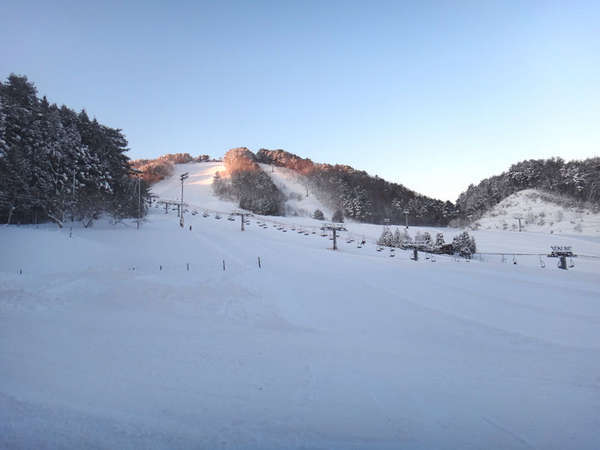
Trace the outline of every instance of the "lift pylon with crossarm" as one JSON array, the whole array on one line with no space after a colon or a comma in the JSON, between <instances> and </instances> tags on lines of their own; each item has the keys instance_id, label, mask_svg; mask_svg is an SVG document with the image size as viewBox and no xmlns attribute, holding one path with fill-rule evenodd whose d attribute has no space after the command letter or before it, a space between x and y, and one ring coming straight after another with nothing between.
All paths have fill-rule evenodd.
<instances>
[{"instance_id":1,"label":"lift pylon with crossarm","mask_svg":"<svg viewBox=\"0 0 600 450\"><path fill-rule=\"evenodd\" d=\"M329 224L322 227L321 226L321 230L331 230L333 234L333 250L337 250L337 232L340 231L346 231L346 228L341 225L337 224Z\"/></svg>"},{"instance_id":2,"label":"lift pylon with crossarm","mask_svg":"<svg viewBox=\"0 0 600 450\"><path fill-rule=\"evenodd\" d=\"M233 215L236 215L240 216L241 220L241 231L245 231L244 225L245 221L245 217L249 216L253 215L252 214L244 212L238 211L230 213Z\"/></svg>"}]
</instances>

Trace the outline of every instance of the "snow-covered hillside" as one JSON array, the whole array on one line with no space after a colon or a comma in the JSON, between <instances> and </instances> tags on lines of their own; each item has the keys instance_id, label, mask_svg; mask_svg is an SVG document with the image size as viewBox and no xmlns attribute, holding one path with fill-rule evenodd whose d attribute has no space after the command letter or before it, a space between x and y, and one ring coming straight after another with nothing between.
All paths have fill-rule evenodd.
<instances>
[{"instance_id":1,"label":"snow-covered hillside","mask_svg":"<svg viewBox=\"0 0 600 450\"><path fill-rule=\"evenodd\" d=\"M162 200L174 200L179 201L181 197L181 188L180 175L187 172L191 175L185 182L184 191L184 201L192 207L199 208L212 212L225 213L239 209L236 203L220 199L214 196L212 188L212 181L216 172L225 172L225 166L219 162L205 162L199 163L195 162L184 164L176 164L173 175L157 183L152 186L152 193ZM322 210L329 219L333 213L330 209L321 204L309 188L307 197L307 189L303 177L288 169L261 164L261 168L271 177L275 184L286 197L285 208L287 216L311 216L316 209Z\"/></svg>"},{"instance_id":2,"label":"snow-covered hillside","mask_svg":"<svg viewBox=\"0 0 600 450\"><path fill-rule=\"evenodd\" d=\"M533 232L539 232L569 235L579 235L600 236L600 214L585 208L580 208L569 205L569 201L562 197L553 194L532 189L527 189L513 194L502 201L477 221L475 225L487 230L501 230L518 231L518 222L517 217L521 217L522 229Z\"/></svg>"},{"instance_id":3,"label":"snow-covered hillside","mask_svg":"<svg viewBox=\"0 0 600 450\"><path fill-rule=\"evenodd\" d=\"M318 209L322 211L327 219L331 219L333 211L321 203L317 198L306 179L301 175L291 170L284 167L277 167L273 165L263 164L259 164L263 171L269 175L275 184L286 197L286 215L291 216L301 216L310 217Z\"/></svg>"},{"instance_id":4,"label":"snow-covered hillside","mask_svg":"<svg viewBox=\"0 0 600 450\"><path fill-rule=\"evenodd\" d=\"M493 448L596 449L600 406L600 259L580 258L570 271L558 270L551 259L543 269L535 259L502 264L498 258L467 262L448 257L410 261L408 251L378 252L372 241L359 249L351 235L377 235L382 227L349 224L337 252L330 251L331 241L314 230L317 222L305 218L251 219L246 231L239 232L239 222L187 214L185 229L180 228L175 214L155 207L139 232L133 222L115 225L99 221L92 229L59 230L52 226L0 227L0 448L205 448L418 449ZM557 237L545 234L479 231L476 238L481 249L548 248ZM563 238L588 253L600 256L600 242ZM202 201L202 179L188 187Z\"/></svg>"},{"instance_id":5,"label":"snow-covered hillside","mask_svg":"<svg viewBox=\"0 0 600 450\"><path fill-rule=\"evenodd\" d=\"M225 172L225 167L222 162L195 162L183 164L175 164L173 175L157 183L152 186L152 193L162 200L181 201L181 187L180 174L189 173L189 178L185 180L184 191L184 201L189 204L200 204L207 209L217 211L229 211L236 209L237 205L232 202L222 200L213 195L212 184L213 178L216 172Z\"/></svg>"}]
</instances>

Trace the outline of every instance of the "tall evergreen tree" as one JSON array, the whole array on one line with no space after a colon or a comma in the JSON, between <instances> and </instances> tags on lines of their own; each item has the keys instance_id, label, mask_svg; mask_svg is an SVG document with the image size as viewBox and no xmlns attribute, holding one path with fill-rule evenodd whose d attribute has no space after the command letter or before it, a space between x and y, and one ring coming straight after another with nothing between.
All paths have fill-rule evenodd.
<instances>
[{"instance_id":1,"label":"tall evergreen tree","mask_svg":"<svg viewBox=\"0 0 600 450\"><path fill-rule=\"evenodd\" d=\"M79 115L65 106L60 108L48 102L46 98L39 99L34 85L23 76L10 75L5 83L0 83L0 220L8 222L29 223L35 221L53 220L60 225L69 211L72 217L84 220L88 224L102 213L107 213L116 218L138 215L140 195L135 197L134 192L141 192L143 201L149 196L147 185L140 183L140 189L135 190L136 182L131 178L126 140L121 131L101 125L95 119L90 120L84 110Z\"/></svg>"}]
</instances>

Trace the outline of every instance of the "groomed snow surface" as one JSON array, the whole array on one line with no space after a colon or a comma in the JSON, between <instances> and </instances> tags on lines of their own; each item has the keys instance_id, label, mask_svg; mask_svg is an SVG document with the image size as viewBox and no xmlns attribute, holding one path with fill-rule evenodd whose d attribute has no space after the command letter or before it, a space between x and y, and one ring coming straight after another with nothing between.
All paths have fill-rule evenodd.
<instances>
[{"instance_id":1,"label":"groomed snow surface","mask_svg":"<svg viewBox=\"0 0 600 450\"><path fill-rule=\"evenodd\" d=\"M54 227L0 227L0 448L221 449L470 449L597 449L600 424L600 259L578 257L570 271L559 270L550 258L542 269L538 257L508 257L505 264L496 255L466 263L449 257L411 261L408 252L379 252L372 242L360 248L349 238L364 235L369 242L382 231L378 226L348 224L336 253L328 249L332 242L315 231L316 220L283 217L267 223L254 216L243 233L238 222L187 213L185 229L180 228L174 212L155 207L138 232L133 221L116 225L98 221L91 229L58 230ZM548 251L550 245L572 245L577 252L600 257L600 243L593 238L563 237L541 233L479 232L475 233L480 251ZM460 230L445 230L448 239Z\"/></svg>"}]
</instances>

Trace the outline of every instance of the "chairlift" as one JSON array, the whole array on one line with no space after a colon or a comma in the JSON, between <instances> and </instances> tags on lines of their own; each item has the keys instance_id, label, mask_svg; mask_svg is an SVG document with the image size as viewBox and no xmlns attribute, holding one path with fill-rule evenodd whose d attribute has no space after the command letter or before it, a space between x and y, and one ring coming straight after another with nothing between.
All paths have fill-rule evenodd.
<instances>
[{"instance_id":1,"label":"chairlift","mask_svg":"<svg viewBox=\"0 0 600 450\"><path fill-rule=\"evenodd\" d=\"M569 268L571 268L575 267L575 265L572 257L571 259L570 257L569 262Z\"/></svg>"},{"instance_id":2,"label":"chairlift","mask_svg":"<svg viewBox=\"0 0 600 450\"><path fill-rule=\"evenodd\" d=\"M216 214L215 216L215 220L216 218L217 220L221 219L221 216L218 214Z\"/></svg>"},{"instance_id":3,"label":"chairlift","mask_svg":"<svg viewBox=\"0 0 600 450\"><path fill-rule=\"evenodd\" d=\"M209 217L209 215L206 211L204 212L203 212L202 216L205 218Z\"/></svg>"},{"instance_id":4,"label":"chairlift","mask_svg":"<svg viewBox=\"0 0 600 450\"><path fill-rule=\"evenodd\" d=\"M539 256L539 261L541 268L545 268L546 267L545 263L542 258L542 256Z\"/></svg>"},{"instance_id":5,"label":"chairlift","mask_svg":"<svg viewBox=\"0 0 600 450\"><path fill-rule=\"evenodd\" d=\"M513 255L513 264L516 265L517 263L516 255Z\"/></svg>"},{"instance_id":6,"label":"chairlift","mask_svg":"<svg viewBox=\"0 0 600 450\"><path fill-rule=\"evenodd\" d=\"M229 215L227 219L229 221L235 221L235 219L233 215Z\"/></svg>"}]
</instances>

